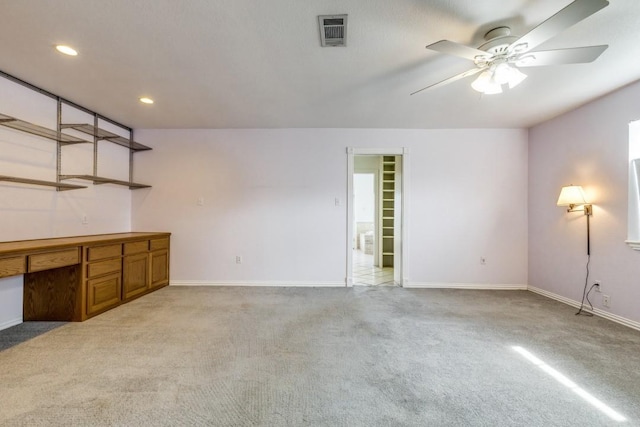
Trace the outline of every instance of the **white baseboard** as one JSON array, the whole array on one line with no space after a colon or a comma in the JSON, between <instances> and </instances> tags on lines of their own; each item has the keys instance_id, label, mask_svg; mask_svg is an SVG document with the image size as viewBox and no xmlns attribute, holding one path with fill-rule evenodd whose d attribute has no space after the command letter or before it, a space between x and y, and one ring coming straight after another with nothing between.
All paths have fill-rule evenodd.
<instances>
[{"instance_id":1,"label":"white baseboard","mask_svg":"<svg viewBox=\"0 0 640 427\"><path fill-rule=\"evenodd\" d=\"M588 308L583 308L583 311L585 311L606 319L640 331L640 323L608 312L597 308L591 310ZM576 308L580 307L581 303L554 293L532 286L528 286L529 291L539 294L548 298L553 299Z\"/></svg>"},{"instance_id":2,"label":"white baseboard","mask_svg":"<svg viewBox=\"0 0 640 427\"><path fill-rule=\"evenodd\" d=\"M485 284L463 283L435 283L431 282L425 283L420 283L412 282L403 284L403 288L442 289L458 289L481 290L527 290L527 285L521 284Z\"/></svg>"},{"instance_id":3,"label":"white baseboard","mask_svg":"<svg viewBox=\"0 0 640 427\"><path fill-rule=\"evenodd\" d=\"M1 323L0 324L0 330L3 330L16 325L23 323L23 321L22 317L18 318L5 321Z\"/></svg>"},{"instance_id":4,"label":"white baseboard","mask_svg":"<svg viewBox=\"0 0 640 427\"><path fill-rule=\"evenodd\" d=\"M194 281L172 280L169 286L229 286L238 287L242 286L251 287L344 287L346 286L344 282L339 282L295 281Z\"/></svg>"}]
</instances>

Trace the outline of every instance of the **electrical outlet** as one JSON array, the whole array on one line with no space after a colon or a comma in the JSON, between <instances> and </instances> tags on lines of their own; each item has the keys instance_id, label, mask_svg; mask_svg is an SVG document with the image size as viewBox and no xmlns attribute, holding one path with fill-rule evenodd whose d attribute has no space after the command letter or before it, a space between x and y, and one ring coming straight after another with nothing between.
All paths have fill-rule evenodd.
<instances>
[{"instance_id":1,"label":"electrical outlet","mask_svg":"<svg viewBox=\"0 0 640 427\"><path fill-rule=\"evenodd\" d=\"M84 225L88 225L88 218L86 214L85 213L82 217L81 223Z\"/></svg>"},{"instance_id":2,"label":"electrical outlet","mask_svg":"<svg viewBox=\"0 0 640 427\"><path fill-rule=\"evenodd\" d=\"M200 206L204 206L205 202L205 200L203 196L200 196L197 200L197 205Z\"/></svg>"},{"instance_id":3,"label":"electrical outlet","mask_svg":"<svg viewBox=\"0 0 640 427\"><path fill-rule=\"evenodd\" d=\"M480 257L480 264L482 265L486 265L486 258L484 257Z\"/></svg>"},{"instance_id":4,"label":"electrical outlet","mask_svg":"<svg viewBox=\"0 0 640 427\"><path fill-rule=\"evenodd\" d=\"M610 296L608 295L604 295L603 293L602 298L602 303L603 307L605 307L609 308L610 306Z\"/></svg>"},{"instance_id":5,"label":"electrical outlet","mask_svg":"<svg viewBox=\"0 0 640 427\"><path fill-rule=\"evenodd\" d=\"M600 280L595 280L593 284L596 293L597 292L601 292Z\"/></svg>"},{"instance_id":6,"label":"electrical outlet","mask_svg":"<svg viewBox=\"0 0 640 427\"><path fill-rule=\"evenodd\" d=\"M242 257L240 256L236 256L235 261L236 259L236 264L241 264L242 262Z\"/></svg>"}]
</instances>

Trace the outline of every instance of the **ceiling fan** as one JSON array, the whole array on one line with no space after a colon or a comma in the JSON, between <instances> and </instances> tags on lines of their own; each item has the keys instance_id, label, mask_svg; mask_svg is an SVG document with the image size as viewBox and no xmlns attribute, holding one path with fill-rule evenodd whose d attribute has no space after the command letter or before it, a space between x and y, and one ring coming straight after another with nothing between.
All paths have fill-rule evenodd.
<instances>
[{"instance_id":1,"label":"ceiling fan","mask_svg":"<svg viewBox=\"0 0 640 427\"><path fill-rule=\"evenodd\" d=\"M502 93L502 85L508 84L509 88L515 87L527 77L519 68L562 64L585 63L594 61L607 49L608 45L591 46L541 51L533 51L536 47L564 30L599 11L610 3L606 0L576 0L521 37L512 36L510 28L505 26L494 28L485 34L485 42L478 49L447 40L442 40L426 46L427 49L468 59L474 62L476 67L411 93L413 95L427 89L433 89L473 75L480 74L471 85L473 89L486 94Z\"/></svg>"}]
</instances>

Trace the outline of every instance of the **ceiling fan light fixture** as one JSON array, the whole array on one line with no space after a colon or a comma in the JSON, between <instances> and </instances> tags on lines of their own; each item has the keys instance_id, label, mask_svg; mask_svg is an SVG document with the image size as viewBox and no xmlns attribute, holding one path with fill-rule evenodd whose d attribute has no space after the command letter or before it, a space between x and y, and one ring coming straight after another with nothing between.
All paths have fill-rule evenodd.
<instances>
[{"instance_id":1,"label":"ceiling fan light fixture","mask_svg":"<svg viewBox=\"0 0 640 427\"><path fill-rule=\"evenodd\" d=\"M524 81L527 77L527 75L521 72L521 71L514 67L510 67L511 70L509 79L508 84L509 84L509 88L512 89Z\"/></svg>"},{"instance_id":2,"label":"ceiling fan light fixture","mask_svg":"<svg viewBox=\"0 0 640 427\"><path fill-rule=\"evenodd\" d=\"M476 91L484 93L485 89L488 87L491 82L492 74L489 70L483 72L472 82L471 87Z\"/></svg>"},{"instance_id":3,"label":"ceiling fan light fixture","mask_svg":"<svg viewBox=\"0 0 640 427\"><path fill-rule=\"evenodd\" d=\"M512 68L505 62L499 64L495 67L494 74L494 81L501 85L509 82L511 77Z\"/></svg>"},{"instance_id":4,"label":"ceiling fan light fixture","mask_svg":"<svg viewBox=\"0 0 640 427\"><path fill-rule=\"evenodd\" d=\"M494 79L499 85L508 84L510 89L512 89L521 83L527 76L518 69L512 66L505 62L497 65L494 72Z\"/></svg>"},{"instance_id":5,"label":"ceiling fan light fixture","mask_svg":"<svg viewBox=\"0 0 640 427\"><path fill-rule=\"evenodd\" d=\"M474 81L471 85L473 89L484 94L497 94L502 92L501 85L495 81L494 72L490 70L488 70L481 73Z\"/></svg>"},{"instance_id":6,"label":"ceiling fan light fixture","mask_svg":"<svg viewBox=\"0 0 640 427\"><path fill-rule=\"evenodd\" d=\"M498 83L496 82L492 79L489 83L485 89L483 93L487 95L495 94L499 94L503 92L502 90L502 86Z\"/></svg>"},{"instance_id":7,"label":"ceiling fan light fixture","mask_svg":"<svg viewBox=\"0 0 640 427\"><path fill-rule=\"evenodd\" d=\"M414 92L412 95L426 89L438 87L448 84L475 74L481 73L472 84L473 89L485 93L501 93L503 84L508 84L510 88L514 88L528 77L515 67L556 65L563 64L588 63L594 61L608 47L607 45L560 49L545 51L535 50L540 45L576 23L580 22L609 5L609 0L573 0L570 4L520 37L512 36L509 27L503 26L491 29L484 35L485 43L476 48L446 40L441 40L426 46L427 49L473 61L476 68L458 74ZM535 55L527 53L533 50Z\"/></svg>"}]
</instances>

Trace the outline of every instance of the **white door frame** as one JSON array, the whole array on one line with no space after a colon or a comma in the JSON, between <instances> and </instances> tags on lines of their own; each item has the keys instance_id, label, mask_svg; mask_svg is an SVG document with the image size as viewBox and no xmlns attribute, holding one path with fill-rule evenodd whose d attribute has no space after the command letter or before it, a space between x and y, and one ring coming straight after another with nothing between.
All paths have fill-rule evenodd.
<instances>
[{"instance_id":1,"label":"white door frame","mask_svg":"<svg viewBox=\"0 0 640 427\"><path fill-rule=\"evenodd\" d=\"M354 162L354 156L359 155L401 156L403 175L402 183L401 216L402 227L401 228L401 246L400 263L394 262L394 268L400 268L400 286L406 286L408 283L408 231L409 227L407 211L409 196L409 149L404 147L384 148L363 148L347 147L347 217L347 258L346 287L353 287L353 252L352 248L353 236L353 221L354 217L353 206L353 202L354 190L353 186Z\"/></svg>"}]
</instances>

